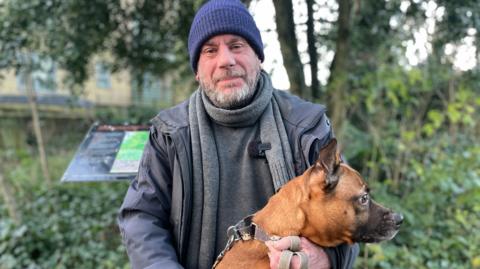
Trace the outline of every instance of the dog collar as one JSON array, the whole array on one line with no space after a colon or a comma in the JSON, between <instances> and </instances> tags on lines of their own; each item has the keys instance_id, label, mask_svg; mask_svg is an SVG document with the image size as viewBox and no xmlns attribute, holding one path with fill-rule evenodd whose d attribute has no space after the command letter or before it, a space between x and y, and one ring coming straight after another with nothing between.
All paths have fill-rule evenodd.
<instances>
[{"instance_id":1,"label":"dog collar","mask_svg":"<svg viewBox=\"0 0 480 269\"><path fill-rule=\"evenodd\" d=\"M254 240L258 240L262 242L279 240L281 238L278 236L270 236L253 221L253 215L250 215L243 219L233 226L230 226L227 231L228 240L226 246L219 255L216 260L212 268L215 268L225 255L233 246L236 242L240 240L245 241Z\"/></svg>"}]
</instances>

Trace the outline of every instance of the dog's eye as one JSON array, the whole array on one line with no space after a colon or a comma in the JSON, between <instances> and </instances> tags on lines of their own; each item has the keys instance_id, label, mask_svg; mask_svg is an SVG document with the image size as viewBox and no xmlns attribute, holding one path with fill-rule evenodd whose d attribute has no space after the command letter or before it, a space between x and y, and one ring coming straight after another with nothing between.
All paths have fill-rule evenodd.
<instances>
[{"instance_id":1,"label":"dog's eye","mask_svg":"<svg viewBox=\"0 0 480 269\"><path fill-rule=\"evenodd\" d=\"M367 194L362 195L359 199L359 203L362 205L364 205L368 204L368 203L370 199L369 195Z\"/></svg>"}]
</instances>

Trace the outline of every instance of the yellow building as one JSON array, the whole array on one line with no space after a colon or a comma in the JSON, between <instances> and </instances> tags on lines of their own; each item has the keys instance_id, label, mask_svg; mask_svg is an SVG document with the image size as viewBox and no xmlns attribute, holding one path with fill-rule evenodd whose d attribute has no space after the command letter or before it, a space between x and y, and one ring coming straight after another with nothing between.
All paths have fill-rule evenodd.
<instances>
[{"instance_id":1,"label":"yellow building","mask_svg":"<svg viewBox=\"0 0 480 269\"><path fill-rule=\"evenodd\" d=\"M133 79L127 71L122 71L112 74L109 70L107 65L101 59L97 58L89 67L89 78L84 84L81 93L76 97L63 81L66 75L64 71L58 69L56 64L52 61L47 59L38 60L37 70L31 73L32 87L36 94L39 107L51 106L86 108L97 106L104 106L127 107L133 105L166 106L173 104L172 81L168 76L160 79L148 74L144 74L143 79L142 90L135 90ZM0 111L5 112L13 107L17 108L28 105L27 92L26 93L27 76L21 73L17 74L12 70L0 72Z\"/></svg>"}]
</instances>

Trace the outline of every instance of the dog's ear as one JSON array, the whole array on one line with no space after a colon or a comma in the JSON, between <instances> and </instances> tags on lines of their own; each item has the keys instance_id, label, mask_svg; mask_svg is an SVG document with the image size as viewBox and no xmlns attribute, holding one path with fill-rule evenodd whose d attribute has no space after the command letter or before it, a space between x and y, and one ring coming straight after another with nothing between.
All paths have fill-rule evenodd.
<instances>
[{"instance_id":1,"label":"dog's ear","mask_svg":"<svg viewBox=\"0 0 480 269\"><path fill-rule=\"evenodd\" d=\"M333 190L338 183L339 177L336 173L338 167L339 167L341 160L337 150L337 141L334 137L329 143L320 150L318 159L315 165L319 169L323 170L325 174L325 190L328 191Z\"/></svg>"}]
</instances>

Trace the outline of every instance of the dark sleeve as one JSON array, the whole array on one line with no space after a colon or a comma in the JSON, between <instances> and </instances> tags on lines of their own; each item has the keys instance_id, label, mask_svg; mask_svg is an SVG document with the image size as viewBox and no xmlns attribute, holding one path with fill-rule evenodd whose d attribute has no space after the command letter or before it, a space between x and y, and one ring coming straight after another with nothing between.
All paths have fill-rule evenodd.
<instances>
[{"instance_id":1,"label":"dark sleeve","mask_svg":"<svg viewBox=\"0 0 480 269\"><path fill-rule=\"evenodd\" d=\"M137 177L131 184L127 192L119 212L118 223L131 265L133 269L146 268L166 268L170 269L183 268L177 260L177 255L172 243L171 226L169 220L171 201L171 182L172 180L168 150L166 138L158 135L153 127L150 132L150 136L145 148Z\"/></svg>"},{"instance_id":2,"label":"dark sleeve","mask_svg":"<svg viewBox=\"0 0 480 269\"><path fill-rule=\"evenodd\" d=\"M309 132L305 134L302 140L302 144L303 148L309 148L307 155L308 165L312 165L317 160L320 149L328 143L334 136L333 130L329 120L326 115L324 115L317 126ZM325 250L330 261L332 269L347 269L352 268L356 258L359 252L359 248L358 244L349 245L347 244L343 244L333 248L326 248Z\"/></svg>"},{"instance_id":3,"label":"dark sleeve","mask_svg":"<svg viewBox=\"0 0 480 269\"><path fill-rule=\"evenodd\" d=\"M351 245L347 244L343 244L333 248L326 248L324 249L330 261L332 269L349 269L353 267L355 260L359 253L359 248L358 244L353 244Z\"/></svg>"},{"instance_id":4,"label":"dark sleeve","mask_svg":"<svg viewBox=\"0 0 480 269\"><path fill-rule=\"evenodd\" d=\"M331 139L335 137L330 121L326 115L324 114L319 121L316 126L304 134L301 139L302 149L306 149L306 151L304 150L305 158L307 162L307 167L313 165L316 161L318 157L320 151Z\"/></svg>"}]
</instances>

